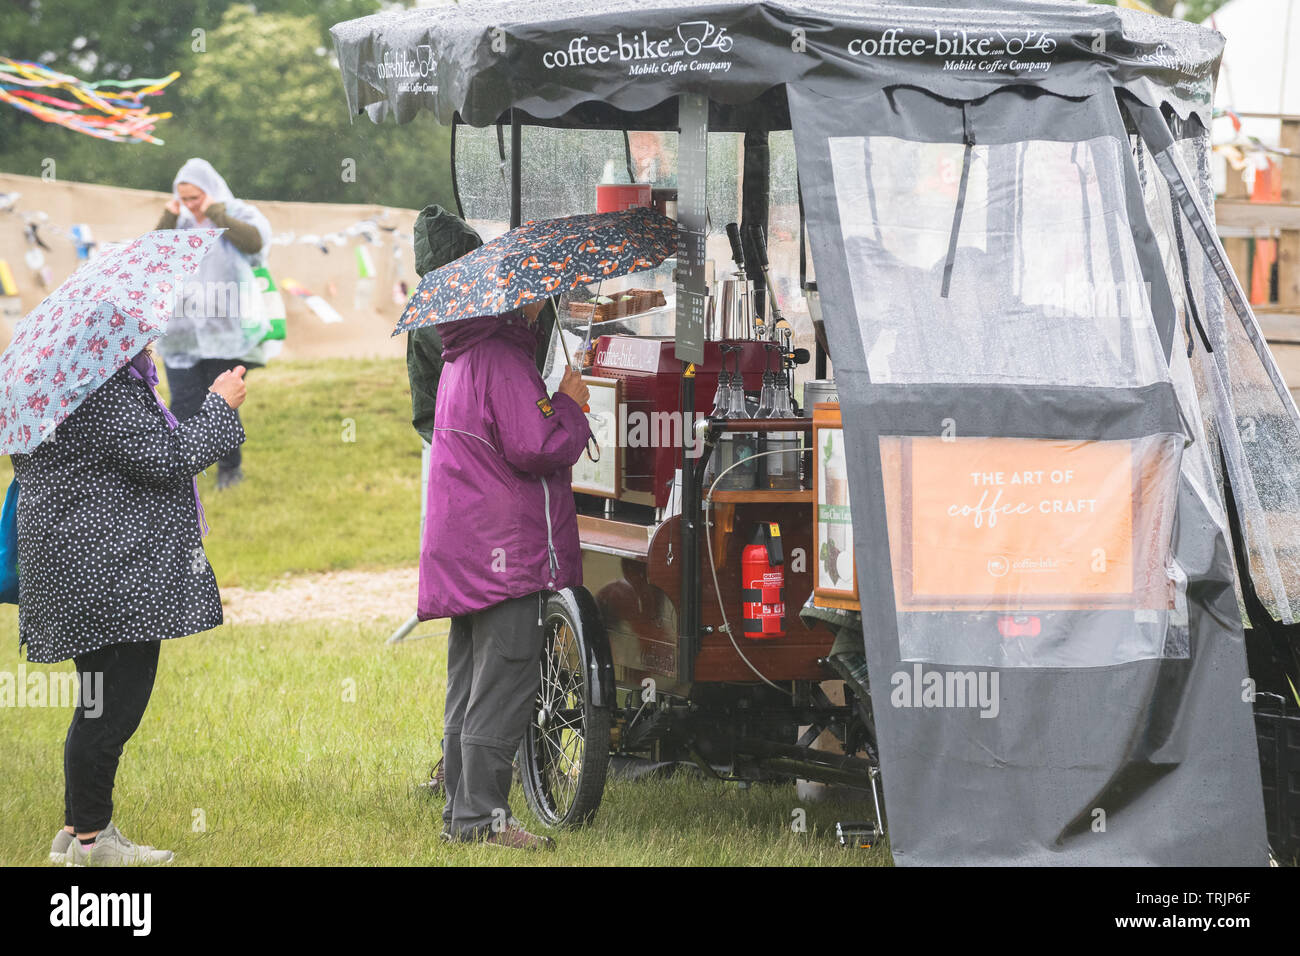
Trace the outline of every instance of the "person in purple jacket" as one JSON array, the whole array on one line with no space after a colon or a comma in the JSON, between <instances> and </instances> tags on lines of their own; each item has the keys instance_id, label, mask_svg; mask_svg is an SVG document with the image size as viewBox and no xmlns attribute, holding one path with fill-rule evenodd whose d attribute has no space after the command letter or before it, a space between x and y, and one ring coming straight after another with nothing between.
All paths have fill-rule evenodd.
<instances>
[{"instance_id":1,"label":"person in purple jacket","mask_svg":"<svg viewBox=\"0 0 1300 956\"><path fill-rule=\"evenodd\" d=\"M451 617L443 744L446 788L443 839L460 841L481 840L518 849L553 848L553 840L528 833L512 817L508 804L513 758L523 737L540 683L539 661L543 643L542 614L546 593L581 584L581 557L570 469L585 449L590 431L583 409L589 394L580 374L568 368L556 393L549 397L535 365L538 305L502 315L450 323L440 328L445 365L439 382L432 438L425 527L421 551L418 610L420 620Z\"/></svg>"}]
</instances>

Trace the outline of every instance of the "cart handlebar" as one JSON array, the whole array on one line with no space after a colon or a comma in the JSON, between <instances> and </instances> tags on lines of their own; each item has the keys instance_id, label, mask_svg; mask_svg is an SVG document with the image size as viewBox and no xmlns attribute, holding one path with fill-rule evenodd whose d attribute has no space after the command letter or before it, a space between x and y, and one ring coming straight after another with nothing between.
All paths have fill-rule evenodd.
<instances>
[{"instance_id":1,"label":"cart handlebar","mask_svg":"<svg viewBox=\"0 0 1300 956\"><path fill-rule=\"evenodd\" d=\"M811 434L813 427L811 419L802 418L784 419L712 419L708 419L711 430L715 427L718 432L757 432L761 433L798 431Z\"/></svg>"}]
</instances>

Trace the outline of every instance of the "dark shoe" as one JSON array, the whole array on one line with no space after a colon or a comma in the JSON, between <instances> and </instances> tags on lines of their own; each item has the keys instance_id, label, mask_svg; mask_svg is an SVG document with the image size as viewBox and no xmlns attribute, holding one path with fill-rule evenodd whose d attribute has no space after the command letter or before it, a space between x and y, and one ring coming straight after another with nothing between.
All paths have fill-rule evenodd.
<instances>
[{"instance_id":1,"label":"dark shoe","mask_svg":"<svg viewBox=\"0 0 1300 956\"><path fill-rule=\"evenodd\" d=\"M513 818L503 830L489 832L482 842L487 844L514 849L529 850L556 850L556 842L550 837L534 835L523 829Z\"/></svg>"},{"instance_id":2,"label":"dark shoe","mask_svg":"<svg viewBox=\"0 0 1300 956\"><path fill-rule=\"evenodd\" d=\"M442 796L445 792L445 776L444 761L441 757L431 770L429 780L420 785L430 794L436 796Z\"/></svg>"},{"instance_id":3,"label":"dark shoe","mask_svg":"<svg viewBox=\"0 0 1300 956\"><path fill-rule=\"evenodd\" d=\"M242 481L244 477L241 467L236 467L232 469L219 468L216 483L216 490L224 490Z\"/></svg>"}]
</instances>

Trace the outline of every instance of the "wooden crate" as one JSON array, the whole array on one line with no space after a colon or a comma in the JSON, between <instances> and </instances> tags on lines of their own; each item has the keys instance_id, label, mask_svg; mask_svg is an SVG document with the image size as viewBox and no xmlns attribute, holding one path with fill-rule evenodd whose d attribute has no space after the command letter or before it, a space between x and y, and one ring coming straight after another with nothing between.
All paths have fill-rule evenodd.
<instances>
[{"instance_id":1,"label":"wooden crate","mask_svg":"<svg viewBox=\"0 0 1300 956\"><path fill-rule=\"evenodd\" d=\"M1281 202L1252 202L1240 177L1229 170L1226 194L1216 202L1216 221L1222 233L1225 252L1243 288L1248 291L1251 286L1252 257L1250 236L1261 237L1277 235L1278 302L1252 306L1293 396L1300 394L1300 116L1268 114L1239 114L1245 117L1281 119L1280 146L1291 151L1281 159Z\"/></svg>"}]
</instances>

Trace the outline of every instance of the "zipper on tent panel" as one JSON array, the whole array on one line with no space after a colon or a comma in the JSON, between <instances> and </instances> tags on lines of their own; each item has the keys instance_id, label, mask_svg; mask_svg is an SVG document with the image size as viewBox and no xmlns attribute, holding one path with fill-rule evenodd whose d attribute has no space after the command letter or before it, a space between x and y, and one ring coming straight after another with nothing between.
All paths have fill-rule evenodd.
<instances>
[{"instance_id":1,"label":"zipper on tent panel","mask_svg":"<svg viewBox=\"0 0 1300 956\"><path fill-rule=\"evenodd\" d=\"M952 273L954 265L960 229L962 221L974 144L974 138L966 105L962 104L962 112L964 148L961 175L942 280L941 297L948 298Z\"/></svg>"}]
</instances>

